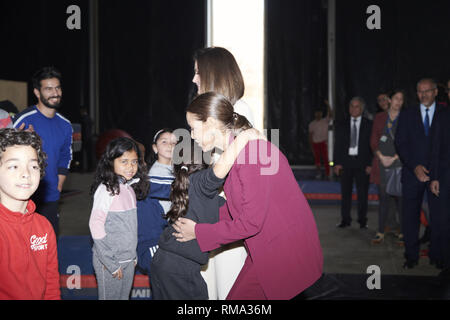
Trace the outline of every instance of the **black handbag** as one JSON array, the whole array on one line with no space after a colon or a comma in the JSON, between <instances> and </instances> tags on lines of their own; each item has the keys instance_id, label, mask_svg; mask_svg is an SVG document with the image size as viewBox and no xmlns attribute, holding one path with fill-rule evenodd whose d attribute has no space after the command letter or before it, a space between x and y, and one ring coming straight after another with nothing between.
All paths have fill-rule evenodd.
<instances>
[{"instance_id":1,"label":"black handbag","mask_svg":"<svg viewBox=\"0 0 450 320\"><path fill-rule=\"evenodd\" d=\"M392 196L402 197L402 192L401 173L402 167L396 167L394 168L385 168L386 181L386 193Z\"/></svg>"}]
</instances>

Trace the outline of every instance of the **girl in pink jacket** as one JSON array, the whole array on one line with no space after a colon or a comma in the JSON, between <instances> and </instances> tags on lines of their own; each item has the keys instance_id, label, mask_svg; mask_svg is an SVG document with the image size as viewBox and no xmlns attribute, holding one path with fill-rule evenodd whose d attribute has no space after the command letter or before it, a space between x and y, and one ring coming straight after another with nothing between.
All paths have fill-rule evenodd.
<instances>
[{"instance_id":1,"label":"girl in pink jacket","mask_svg":"<svg viewBox=\"0 0 450 320\"><path fill-rule=\"evenodd\" d=\"M93 263L98 285L99 300L128 300L133 283L135 267L137 262L137 210L136 199L143 199L147 195L149 184L147 177L147 170L137 144L131 139L122 137L114 140L109 143L98 165L91 191L94 195L94 201L89 223L91 234L94 241L93 250Z\"/></svg>"}]
</instances>

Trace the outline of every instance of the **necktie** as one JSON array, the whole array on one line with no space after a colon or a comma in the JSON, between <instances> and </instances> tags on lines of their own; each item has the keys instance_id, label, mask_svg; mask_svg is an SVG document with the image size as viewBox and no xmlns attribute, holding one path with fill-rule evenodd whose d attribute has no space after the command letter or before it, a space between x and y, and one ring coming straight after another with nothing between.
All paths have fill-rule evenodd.
<instances>
[{"instance_id":1,"label":"necktie","mask_svg":"<svg viewBox=\"0 0 450 320\"><path fill-rule=\"evenodd\" d=\"M351 130L350 148L355 148L357 145L357 132L356 123L356 119L353 119L353 124Z\"/></svg>"},{"instance_id":2,"label":"necktie","mask_svg":"<svg viewBox=\"0 0 450 320\"><path fill-rule=\"evenodd\" d=\"M430 125L429 122L429 110L430 109L426 108L426 114L424 122L425 135L428 136L429 132Z\"/></svg>"}]
</instances>

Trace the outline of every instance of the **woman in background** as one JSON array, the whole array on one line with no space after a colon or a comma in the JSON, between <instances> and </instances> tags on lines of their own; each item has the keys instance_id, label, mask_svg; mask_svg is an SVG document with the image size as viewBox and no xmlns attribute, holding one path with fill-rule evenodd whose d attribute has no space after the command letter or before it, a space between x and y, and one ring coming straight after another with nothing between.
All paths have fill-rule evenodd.
<instances>
[{"instance_id":1,"label":"woman in background","mask_svg":"<svg viewBox=\"0 0 450 320\"><path fill-rule=\"evenodd\" d=\"M379 218L378 231L372 240L372 244L378 244L384 241L386 227L389 213L393 214L395 209L397 212L398 223L399 227L395 235L398 237L400 246L403 242L403 237L401 231L401 201L400 197L392 196L386 192L387 183L386 170L396 168L402 166L398 155L396 152L394 142L398 122L398 118L406 96L402 90L394 90L389 96L389 106L387 111L376 114L373 125L371 137L371 148L375 156L373 162L371 176L371 182L377 185L379 192Z\"/></svg>"},{"instance_id":2,"label":"woman in background","mask_svg":"<svg viewBox=\"0 0 450 320\"><path fill-rule=\"evenodd\" d=\"M196 84L198 94L202 94L206 92L214 92L219 93L226 97L232 104L235 112L247 118L251 125L254 126L254 119L252 111L248 104L242 100L244 94L245 88L243 77L239 67L233 55L226 49L219 47L210 47L197 50L194 55L194 70L195 74L192 82Z\"/></svg>"}]
</instances>

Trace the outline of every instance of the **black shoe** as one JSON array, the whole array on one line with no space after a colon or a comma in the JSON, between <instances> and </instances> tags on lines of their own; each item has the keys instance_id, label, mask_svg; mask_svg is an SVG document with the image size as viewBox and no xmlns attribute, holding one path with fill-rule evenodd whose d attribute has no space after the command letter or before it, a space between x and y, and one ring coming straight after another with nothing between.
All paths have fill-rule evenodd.
<instances>
[{"instance_id":1,"label":"black shoe","mask_svg":"<svg viewBox=\"0 0 450 320\"><path fill-rule=\"evenodd\" d=\"M412 269L416 266L418 265L418 261L408 260L407 259L403 265L403 269Z\"/></svg>"},{"instance_id":2,"label":"black shoe","mask_svg":"<svg viewBox=\"0 0 450 320\"><path fill-rule=\"evenodd\" d=\"M368 229L368 225L366 224L360 224L360 229Z\"/></svg>"},{"instance_id":3,"label":"black shoe","mask_svg":"<svg viewBox=\"0 0 450 320\"><path fill-rule=\"evenodd\" d=\"M339 228L345 228L350 226L350 223L340 222L342 223L337 224L336 227Z\"/></svg>"}]
</instances>

